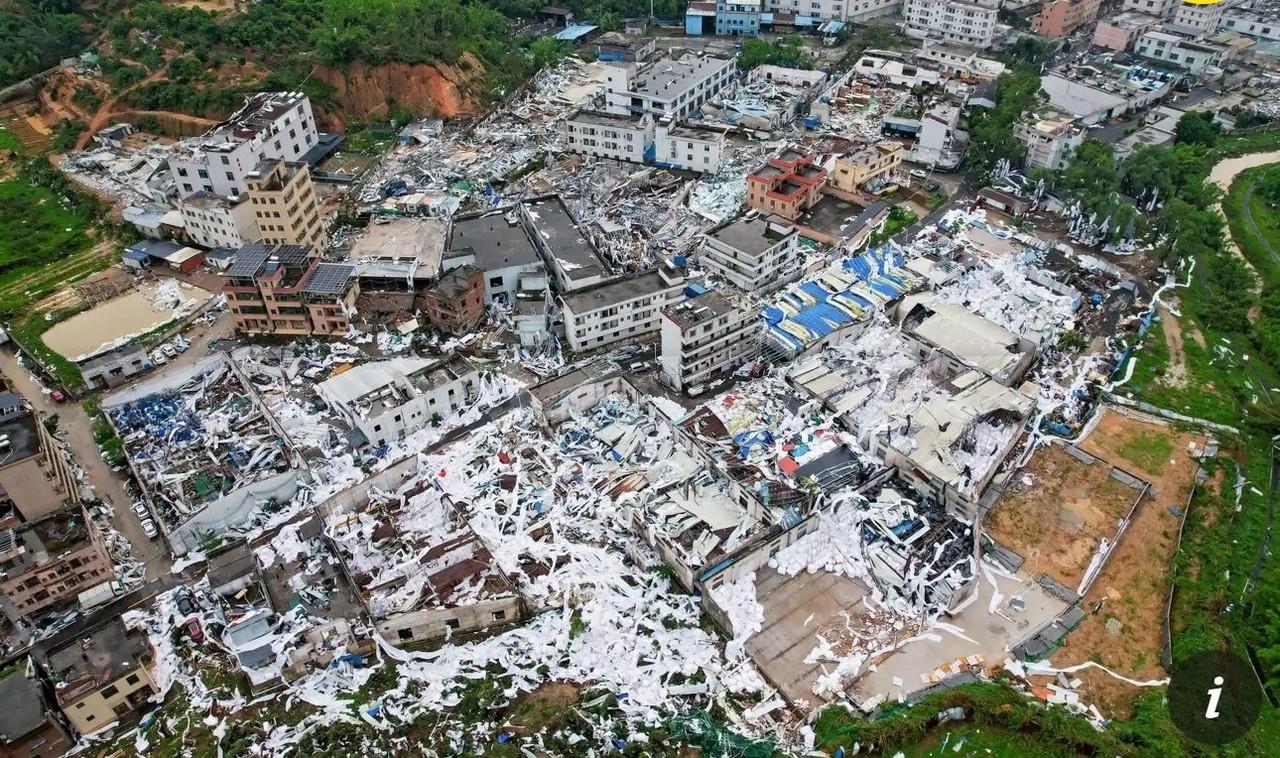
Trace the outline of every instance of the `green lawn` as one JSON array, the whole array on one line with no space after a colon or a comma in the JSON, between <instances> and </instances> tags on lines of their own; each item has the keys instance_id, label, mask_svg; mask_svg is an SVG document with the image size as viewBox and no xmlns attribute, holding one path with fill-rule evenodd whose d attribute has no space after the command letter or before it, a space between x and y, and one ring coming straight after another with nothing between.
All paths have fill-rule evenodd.
<instances>
[{"instance_id":1,"label":"green lawn","mask_svg":"<svg viewBox=\"0 0 1280 758\"><path fill-rule=\"evenodd\" d=\"M1173 444L1167 435L1151 433L1142 433L1122 445L1118 450L1121 456L1131 461L1144 471L1159 476L1173 453Z\"/></svg>"},{"instance_id":2,"label":"green lawn","mask_svg":"<svg viewBox=\"0 0 1280 758\"><path fill-rule=\"evenodd\" d=\"M86 231L92 219L87 212L65 207L58 196L47 189L33 185L21 179L0 182L0 289L37 271L45 265L87 249L92 243Z\"/></svg>"},{"instance_id":3,"label":"green lawn","mask_svg":"<svg viewBox=\"0 0 1280 758\"><path fill-rule=\"evenodd\" d=\"M1236 155L1280 149L1280 128L1271 130L1241 135L1225 135L1219 138L1216 148L1219 152L1225 155Z\"/></svg>"},{"instance_id":4,"label":"green lawn","mask_svg":"<svg viewBox=\"0 0 1280 758\"><path fill-rule=\"evenodd\" d=\"M79 309L54 312L48 320L43 312L33 312L21 315L10 322L10 336L30 352L36 355L42 363L53 371L59 383L70 389L79 388L84 381L77 367L63 356L46 346L40 336L54 324L75 314Z\"/></svg>"},{"instance_id":5,"label":"green lawn","mask_svg":"<svg viewBox=\"0 0 1280 758\"><path fill-rule=\"evenodd\" d=\"M24 149L22 144L14 134L4 126L0 126L0 152L14 151L20 154L24 153Z\"/></svg>"}]
</instances>

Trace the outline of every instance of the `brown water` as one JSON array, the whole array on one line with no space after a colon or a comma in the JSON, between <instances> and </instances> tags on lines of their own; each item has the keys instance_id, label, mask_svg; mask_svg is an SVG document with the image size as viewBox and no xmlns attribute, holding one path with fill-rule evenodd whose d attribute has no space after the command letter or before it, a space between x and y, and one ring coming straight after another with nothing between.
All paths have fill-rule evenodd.
<instances>
[{"instance_id":1,"label":"brown water","mask_svg":"<svg viewBox=\"0 0 1280 758\"><path fill-rule=\"evenodd\" d=\"M160 326L174 318L177 313L172 307L158 307L153 302L153 297L160 284L149 281L126 294L104 302L53 326L42 335L42 339L49 348L70 360L97 352L111 343L146 332ZM199 307L214 296L212 292L185 283L177 283L185 299L196 301L196 305L187 312Z\"/></svg>"}]
</instances>

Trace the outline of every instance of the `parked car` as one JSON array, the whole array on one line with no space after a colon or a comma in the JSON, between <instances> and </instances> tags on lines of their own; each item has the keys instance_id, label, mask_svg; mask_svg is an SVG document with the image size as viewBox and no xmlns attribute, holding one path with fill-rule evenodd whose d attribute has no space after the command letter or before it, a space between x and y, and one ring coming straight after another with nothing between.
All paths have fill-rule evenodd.
<instances>
[{"instance_id":1,"label":"parked car","mask_svg":"<svg viewBox=\"0 0 1280 758\"><path fill-rule=\"evenodd\" d=\"M54 389L50 394L51 399L56 403L62 403L66 401L67 397L66 393L61 389Z\"/></svg>"},{"instance_id":2,"label":"parked car","mask_svg":"<svg viewBox=\"0 0 1280 758\"><path fill-rule=\"evenodd\" d=\"M144 532L149 538L153 539L158 536L158 531L154 522L149 518L145 518L141 520L141 526Z\"/></svg>"},{"instance_id":3,"label":"parked car","mask_svg":"<svg viewBox=\"0 0 1280 758\"><path fill-rule=\"evenodd\" d=\"M140 519L146 519L150 518L150 512L144 503L134 503L132 507L133 511L137 514Z\"/></svg>"}]
</instances>

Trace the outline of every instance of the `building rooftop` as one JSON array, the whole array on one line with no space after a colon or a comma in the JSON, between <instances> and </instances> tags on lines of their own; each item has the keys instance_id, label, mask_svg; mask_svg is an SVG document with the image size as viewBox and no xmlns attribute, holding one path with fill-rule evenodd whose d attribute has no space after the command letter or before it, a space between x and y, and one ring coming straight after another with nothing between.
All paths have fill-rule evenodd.
<instances>
[{"instance_id":1,"label":"building rooftop","mask_svg":"<svg viewBox=\"0 0 1280 758\"><path fill-rule=\"evenodd\" d=\"M727 129L704 126L680 125L674 125L666 129L671 136L692 140L714 141L723 140Z\"/></svg>"},{"instance_id":2,"label":"building rooftop","mask_svg":"<svg viewBox=\"0 0 1280 758\"><path fill-rule=\"evenodd\" d=\"M272 126L290 110L307 97L302 92L276 92L272 93L256 93L247 97L243 106L226 120L214 126L202 136L184 141L182 147L191 151L199 150L219 152L228 152L240 144L269 134Z\"/></svg>"},{"instance_id":3,"label":"building rooftop","mask_svg":"<svg viewBox=\"0 0 1280 758\"><path fill-rule=\"evenodd\" d=\"M73 507L54 512L36 521L24 524L15 529L0 530L0 561L5 562L8 574L17 574L55 559L68 552L80 549L91 541L90 528L80 507Z\"/></svg>"},{"instance_id":4,"label":"building rooftop","mask_svg":"<svg viewBox=\"0 0 1280 758\"><path fill-rule=\"evenodd\" d=\"M1041 87L1049 97L1049 101L1055 106L1077 117L1084 117L1102 111L1108 111L1126 103L1125 98L1104 91L1083 83L1074 81L1051 73L1041 78Z\"/></svg>"},{"instance_id":5,"label":"building rooftop","mask_svg":"<svg viewBox=\"0 0 1280 758\"><path fill-rule=\"evenodd\" d=\"M0 392L0 440L7 440L7 448L0 446L0 468L18 462L38 453L40 449L40 441L36 425L38 421L24 398L16 394L8 392Z\"/></svg>"},{"instance_id":6,"label":"building rooftop","mask_svg":"<svg viewBox=\"0 0 1280 758\"><path fill-rule=\"evenodd\" d=\"M568 119L569 122L582 123L606 127L624 129L641 129L642 125L636 120L630 117L589 110L579 110Z\"/></svg>"},{"instance_id":7,"label":"building rooftop","mask_svg":"<svg viewBox=\"0 0 1280 758\"><path fill-rule=\"evenodd\" d=\"M19 661L14 671L0 680L0 744L11 744L45 724L45 707L40 685L27 676L25 661Z\"/></svg>"},{"instance_id":8,"label":"building rooftop","mask_svg":"<svg viewBox=\"0 0 1280 758\"><path fill-rule=\"evenodd\" d=\"M745 311L746 307L720 290L713 290L703 294L665 307L662 313L682 330L737 310Z\"/></svg>"},{"instance_id":9,"label":"building rooftop","mask_svg":"<svg viewBox=\"0 0 1280 758\"><path fill-rule=\"evenodd\" d=\"M55 682L55 694L60 704L67 705L78 701L85 695L140 668L142 664L150 662L152 653L147 636L141 631L127 628L118 617L91 631L81 633L59 648L48 651L45 655L50 675Z\"/></svg>"},{"instance_id":10,"label":"building rooftop","mask_svg":"<svg viewBox=\"0 0 1280 758\"><path fill-rule=\"evenodd\" d=\"M413 357L399 357L361 364L317 384L317 391L327 402L349 408L364 417L377 415L387 408L401 405L411 397L475 372L475 368L465 358L451 355L436 361Z\"/></svg>"},{"instance_id":11,"label":"building rooftop","mask_svg":"<svg viewBox=\"0 0 1280 758\"><path fill-rule=\"evenodd\" d=\"M565 306L574 313L581 314L608 307L624 302L642 297L649 296L679 284L664 278L660 270L654 270L646 273L635 275L630 274L563 295L562 300Z\"/></svg>"},{"instance_id":12,"label":"building rooftop","mask_svg":"<svg viewBox=\"0 0 1280 758\"><path fill-rule=\"evenodd\" d=\"M323 295L337 295L346 291L354 274L355 266L349 263L324 262L317 264L301 287L302 291L310 294Z\"/></svg>"},{"instance_id":13,"label":"building rooftop","mask_svg":"<svg viewBox=\"0 0 1280 758\"><path fill-rule=\"evenodd\" d=\"M398 261L412 261L415 265L415 274L428 278L436 276L439 271L448 233L448 222L442 219L428 218L401 218L388 221L370 223L366 230L352 245L349 258L357 262L367 258Z\"/></svg>"},{"instance_id":14,"label":"building rooftop","mask_svg":"<svg viewBox=\"0 0 1280 758\"><path fill-rule=\"evenodd\" d=\"M210 587L217 588L249 574L257 570L258 566L254 551L246 542L242 542L208 559L208 567L207 576L209 580Z\"/></svg>"},{"instance_id":15,"label":"building rooftop","mask_svg":"<svg viewBox=\"0 0 1280 758\"><path fill-rule=\"evenodd\" d=\"M1017 334L961 306L939 300L928 294L908 296L898 308L904 331L914 334L929 343L948 352L966 364L977 368L991 376L1002 378L1017 365L1022 356L1021 339Z\"/></svg>"},{"instance_id":16,"label":"building rooftop","mask_svg":"<svg viewBox=\"0 0 1280 758\"><path fill-rule=\"evenodd\" d=\"M569 278L575 280L606 276L613 272L598 254L593 244L583 235L563 201L558 195L524 201L524 206L531 223L531 232L540 238Z\"/></svg>"},{"instance_id":17,"label":"building rooftop","mask_svg":"<svg viewBox=\"0 0 1280 758\"><path fill-rule=\"evenodd\" d=\"M446 245L446 257L456 257L463 254L474 254L476 264L482 271L491 271L504 268L539 263L541 259L513 208L507 207L475 216L455 218Z\"/></svg>"},{"instance_id":18,"label":"building rooftop","mask_svg":"<svg viewBox=\"0 0 1280 758\"><path fill-rule=\"evenodd\" d=\"M465 264L450 270L441 276L439 280L432 290L441 295L450 298L457 297L466 292L471 281L474 277L482 272L476 267L469 264Z\"/></svg>"},{"instance_id":19,"label":"building rooftop","mask_svg":"<svg viewBox=\"0 0 1280 758\"><path fill-rule=\"evenodd\" d=\"M239 196L235 199L226 198L219 195L201 190L187 197L181 202L188 206L201 209L228 208L236 207L247 200L247 196Z\"/></svg>"},{"instance_id":20,"label":"building rooftop","mask_svg":"<svg viewBox=\"0 0 1280 758\"><path fill-rule=\"evenodd\" d=\"M887 212L889 206L885 201L876 200L863 207L832 195L822 195L818 202L797 219L797 223L814 230L847 239L853 237L881 214Z\"/></svg>"},{"instance_id":21,"label":"building rooftop","mask_svg":"<svg viewBox=\"0 0 1280 758\"><path fill-rule=\"evenodd\" d=\"M797 233L791 223L779 217L751 213L714 227L705 234L721 243L747 254L755 256L782 242Z\"/></svg>"},{"instance_id":22,"label":"building rooftop","mask_svg":"<svg viewBox=\"0 0 1280 758\"><path fill-rule=\"evenodd\" d=\"M267 267L268 262L276 263L287 268L304 266L311 256L310 247L295 245L270 245L262 243L253 243L236 249L233 262L224 275L230 278L251 279L261 275Z\"/></svg>"},{"instance_id":23,"label":"building rooftop","mask_svg":"<svg viewBox=\"0 0 1280 758\"><path fill-rule=\"evenodd\" d=\"M1105 23L1120 28L1130 30L1138 29L1150 26L1159 23L1159 18L1135 11L1127 11L1107 19L1103 19L1100 23Z\"/></svg>"},{"instance_id":24,"label":"building rooftop","mask_svg":"<svg viewBox=\"0 0 1280 758\"><path fill-rule=\"evenodd\" d=\"M696 56L687 54L677 60L664 58L654 62L639 73L634 82L632 91L638 92L668 100L674 100L701 83L710 73L723 67L729 60L710 56Z\"/></svg>"}]
</instances>

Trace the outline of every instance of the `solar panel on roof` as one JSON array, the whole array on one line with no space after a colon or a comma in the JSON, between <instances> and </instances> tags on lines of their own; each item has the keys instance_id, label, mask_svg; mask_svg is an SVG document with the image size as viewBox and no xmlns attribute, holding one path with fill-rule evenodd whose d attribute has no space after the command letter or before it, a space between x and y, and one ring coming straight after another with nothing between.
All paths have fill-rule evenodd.
<instances>
[{"instance_id":1,"label":"solar panel on roof","mask_svg":"<svg viewBox=\"0 0 1280 758\"><path fill-rule=\"evenodd\" d=\"M323 263L318 265L307 283L303 288L304 292L324 294L336 294L343 291L354 271L354 265L343 263Z\"/></svg>"}]
</instances>

